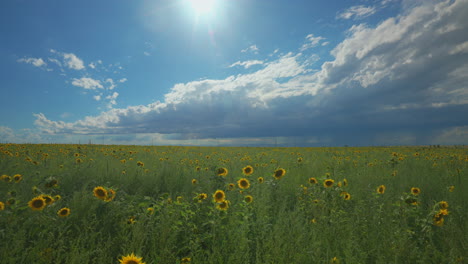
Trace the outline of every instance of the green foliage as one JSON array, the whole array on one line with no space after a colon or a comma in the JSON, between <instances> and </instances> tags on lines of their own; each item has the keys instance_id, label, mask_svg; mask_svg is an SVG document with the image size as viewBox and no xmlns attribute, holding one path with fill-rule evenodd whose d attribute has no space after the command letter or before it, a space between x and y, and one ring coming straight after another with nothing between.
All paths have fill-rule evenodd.
<instances>
[{"instance_id":1,"label":"green foliage","mask_svg":"<svg viewBox=\"0 0 468 264\"><path fill-rule=\"evenodd\" d=\"M134 253L146 263L182 263L182 258L189 257L193 263L332 263L334 258L341 263L466 263L467 203L467 172L468 156L465 148L435 148L413 147L373 148L245 148L115 146L85 145L8 145L0 145L0 201L5 206L0 212L0 258L3 263L116 263L120 257ZM33 211L27 203L39 195L48 195L57 199L42 210ZM229 202L227 210L221 210L213 199L213 192L223 189ZM109 193L100 199L92 193L99 185ZM250 187L243 190L236 184L241 177L249 180ZM287 171L281 179L274 179L273 174L280 167ZM70 216L61 217L56 213L62 208L71 208ZM244 175L242 169L249 165L253 167L252 175ZM227 168L227 175L218 175L218 168ZM334 181L332 186L326 187L323 182L328 179ZM381 184L386 188L380 193L376 190ZM448 202L445 212L440 201ZM250 203L244 199L248 195L254 198ZM412 188L419 188L420 193L412 192Z\"/></svg>"}]
</instances>

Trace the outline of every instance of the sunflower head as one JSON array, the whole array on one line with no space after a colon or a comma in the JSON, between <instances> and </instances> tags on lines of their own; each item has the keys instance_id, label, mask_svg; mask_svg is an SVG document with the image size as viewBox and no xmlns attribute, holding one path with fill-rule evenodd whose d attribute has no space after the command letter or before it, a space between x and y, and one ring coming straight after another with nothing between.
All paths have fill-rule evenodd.
<instances>
[{"instance_id":1,"label":"sunflower head","mask_svg":"<svg viewBox=\"0 0 468 264\"><path fill-rule=\"evenodd\" d=\"M421 192L422 191L418 188L417 187L413 187L412 189L411 187L411 194L416 196L420 194Z\"/></svg>"},{"instance_id":2,"label":"sunflower head","mask_svg":"<svg viewBox=\"0 0 468 264\"><path fill-rule=\"evenodd\" d=\"M344 187L348 186L348 182L346 178L344 179L343 180L343 186L346 186Z\"/></svg>"},{"instance_id":3,"label":"sunflower head","mask_svg":"<svg viewBox=\"0 0 468 264\"><path fill-rule=\"evenodd\" d=\"M2 202L0 202L0 211L4 210L5 208L5 204Z\"/></svg>"},{"instance_id":4,"label":"sunflower head","mask_svg":"<svg viewBox=\"0 0 468 264\"><path fill-rule=\"evenodd\" d=\"M345 192L343 195L343 199L346 200L350 200L351 199L351 195L349 193Z\"/></svg>"},{"instance_id":5,"label":"sunflower head","mask_svg":"<svg viewBox=\"0 0 468 264\"><path fill-rule=\"evenodd\" d=\"M250 183L248 179L244 178L242 178L237 182L239 187L239 188L244 189L248 189L250 187Z\"/></svg>"},{"instance_id":6,"label":"sunflower head","mask_svg":"<svg viewBox=\"0 0 468 264\"><path fill-rule=\"evenodd\" d=\"M440 209L448 209L448 202L444 201L440 201L442 202L439 202L439 205Z\"/></svg>"},{"instance_id":7,"label":"sunflower head","mask_svg":"<svg viewBox=\"0 0 468 264\"><path fill-rule=\"evenodd\" d=\"M264 178L262 177L258 177L258 179L257 179L259 183L263 183L264 182Z\"/></svg>"},{"instance_id":8,"label":"sunflower head","mask_svg":"<svg viewBox=\"0 0 468 264\"><path fill-rule=\"evenodd\" d=\"M142 257L137 257L139 256L134 255L134 253L131 253L130 255L124 256L120 259L119 260L120 264L144 264L146 263L142 262Z\"/></svg>"},{"instance_id":9,"label":"sunflower head","mask_svg":"<svg viewBox=\"0 0 468 264\"><path fill-rule=\"evenodd\" d=\"M440 213L435 214L433 217L433 224L437 226L443 226L444 222L444 216L443 214L439 212Z\"/></svg>"},{"instance_id":10,"label":"sunflower head","mask_svg":"<svg viewBox=\"0 0 468 264\"><path fill-rule=\"evenodd\" d=\"M18 182L22 181L23 178L21 174L16 174L13 176L13 180L17 183L20 183Z\"/></svg>"},{"instance_id":11,"label":"sunflower head","mask_svg":"<svg viewBox=\"0 0 468 264\"><path fill-rule=\"evenodd\" d=\"M199 200L203 200L207 198L209 196L205 193L200 193L200 195L199 193L197 197L198 199Z\"/></svg>"},{"instance_id":12,"label":"sunflower head","mask_svg":"<svg viewBox=\"0 0 468 264\"><path fill-rule=\"evenodd\" d=\"M280 168L276 170L275 171L273 175L274 178L278 180L282 178L285 174L286 172L287 171L281 168Z\"/></svg>"},{"instance_id":13,"label":"sunflower head","mask_svg":"<svg viewBox=\"0 0 468 264\"><path fill-rule=\"evenodd\" d=\"M329 188L333 186L334 182L334 180L332 179L326 179L323 184L325 186L323 187Z\"/></svg>"},{"instance_id":14,"label":"sunflower head","mask_svg":"<svg viewBox=\"0 0 468 264\"><path fill-rule=\"evenodd\" d=\"M107 190L103 187L102 186L98 186L94 188L93 191L94 196L98 198L98 199L105 200L107 199L108 194Z\"/></svg>"},{"instance_id":15,"label":"sunflower head","mask_svg":"<svg viewBox=\"0 0 468 264\"><path fill-rule=\"evenodd\" d=\"M247 203L249 203L253 202L253 197L251 195L247 195L244 197L244 201Z\"/></svg>"},{"instance_id":16,"label":"sunflower head","mask_svg":"<svg viewBox=\"0 0 468 264\"><path fill-rule=\"evenodd\" d=\"M46 205L50 205L56 201L49 195L41 195L42 198L46 201Z\"/></svg>"},{"instance_id":17,"label":"sunflower head","mask_svg":"<svg viewBox=\"0 0 468 264\"><path fill-rule=\"evenodd\" d=\"M58 210L57 215L60 217L66 217L70 215L71 211L70 209L65 207L66 208L60 208L62 209Z\"/></svg>"},{"instance_id":18,"label":"sunflower head","mask_svg":"<svg viewBox=\"0 0 468 264\"><path fill-rule=\"evenodd\" d=\"M217 175L219 176L223 176L223 177L227 176L228 172L228 169L223 167L219 168L218 168L216 172Z\"/></svg>"},{"instance_id":19,"label":"sunflower head","mask_svg":"<svg viewBox=\"0 0 468 264\"><path fill-rule=\"evenodd\" d=\"M377 190L377 193L382 194L384 194L386 189L385 185L381 185L377 188L376 192Z\"/></svg>"},{"instance_id":20,"label":"sunflower head","mask_svg":"<svg viewBox=\"0 0 468 264\"><path fill-rule=\"evenodd\" d=\"M224 201L226 196L225 195L224 191L220 190L217 190L213 195L214 201L218 203L220 203Z\"/></svg>"},{"instance_id":21,"label":"sunflower head","mask_svg":"<svg viewBox=\"0 0 468 264\"><path fill-rule=\"evenodd\" d=\"M6 175L2 175L1 177L0 175L0 179L5 182L11 182L12 180L12 178L10 176Z\"/></svg>"},{"instance_id":22,"label":"sunflower head","mask_svg":"<svg viewBox=\"0 0 468 264\"><path fill-rule=\"evenodd\" d=\"M192 179L191 183L192 181L192 185L196 185L197 184L197 180L196 179Z\"/></svg>"},{"instance_id":23,"label":"sunflower head","mask_svg":"<svg viewBox=\"0 0 468 264\"><path fill-rule=\"evenodd\" d=\"M109 189L106 197L104 200L104 201L108 202L112 201L115 197L116 195L116 191L112 189Z\"/></svg>"},{"instance_id":24,"label":"sunflower head","mask_svg":"<svg viewBox=\"0 0 468 264\"><path fill-rule=\"evenodd\" d=\"M245 167L244 167L242 171L243 171L243 174L247 176L251 175L254 171L253 167L249 165Z\"/></svg>"},{"instance_id":25,"label":"sunflower head","mask_svg":"<svg viewBox=\"0 0 468 264\"><path fill-rule=\"evenodd\" d=\"M225 200L220 203L218 203L216 207L217 207L217 209L221 210L226 211L229 207L230 202L227 200Z\"/></svg>"},{"instance_id":26,"label":"sunflower head","mask_svg":"<svg viewBox=\"0 0 468 264\"><path fill-rule=\"evenodd\" d=\"M317 184L318 182L316 178L312 177L310 178L309 179L309 183L312 184Z\"/></svg>"},{"instance_id":27,"label":"sunflower head","mask_svg":"<svg viewBox=\"0 0 468 264\"><path fill-rule=\"evenodd\" d=\"M35 211L39 211L43 210L46 206L46 200L41 196L39 196L34 198L28 202L28 206L33 210Z\"/></svg>"},{"instance_id":28,"label":"sunflower head","mask_svg":"<svg viewBox=\"0 0 468 264\"><path fill-rule=\"evenodd\" d=\"M455 190L455 186L451 185L453 186L449 186L448 190L450 191L448 192L453 192Z\"/></svg>"},{"instance_id":29,"label":"sunflower head","mask_svg":"<svg viewBox=\"0 0 468 264\"><path fill-rule=\"evenodd\" d=\"M183 264L186 263L190 263L191 262L191 258L189 257L185 257L181 259L181 263Z\"/></svg>"}]
</instances>

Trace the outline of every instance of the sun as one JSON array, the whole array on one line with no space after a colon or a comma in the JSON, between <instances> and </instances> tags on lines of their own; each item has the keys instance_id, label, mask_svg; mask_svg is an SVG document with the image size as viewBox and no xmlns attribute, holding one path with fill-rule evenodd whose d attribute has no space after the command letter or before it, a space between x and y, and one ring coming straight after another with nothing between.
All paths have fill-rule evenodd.
<instances>
[{"instance_id":1,"label":"sun","mask_svg":"<svg viewBox=\"0 0 468 264\"><path fill-rule=\"evenodd\" d=\"M189 3L192 9L198 17L199 16L204 16L212 14L215 10L216 4L216 0L188 0Z\"/></svg>"}]
</instances>

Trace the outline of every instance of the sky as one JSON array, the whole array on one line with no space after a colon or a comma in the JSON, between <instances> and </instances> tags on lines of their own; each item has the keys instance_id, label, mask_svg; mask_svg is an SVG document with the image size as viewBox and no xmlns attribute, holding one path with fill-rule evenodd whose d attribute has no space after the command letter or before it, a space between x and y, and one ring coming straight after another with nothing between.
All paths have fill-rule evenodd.
<instances>
[{"instance_id":1,"label":"sky","mask_svg":"<svg viewBox=\"0 0 468 264\"><path fill-rule=\"evenodd\" d=\"M6 0L0 2L0 143L83 143L110 144L235 146L354 146L433 145L457 145L468 144L468 0L439 1L429 0L367 0L355 1L321 0L87 0Z\"/></svg>"}]
</instances>

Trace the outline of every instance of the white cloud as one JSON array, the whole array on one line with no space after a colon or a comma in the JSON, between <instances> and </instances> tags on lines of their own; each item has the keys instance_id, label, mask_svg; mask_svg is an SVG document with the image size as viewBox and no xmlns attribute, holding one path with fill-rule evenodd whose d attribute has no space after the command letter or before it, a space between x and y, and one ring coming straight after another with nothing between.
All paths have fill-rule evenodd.
<instances>
[{"instance_id":1,"label":"white cloud","mask_svg":"<svg viewBox=\"0 0 468 264\"><path fill-rule=\"evenodd\" d=\"M150 53L146 51L142 53L146 56L151 56L151 53Z\"/></svg>"},{"instance_id":2,"label":"white cloud","mask_svg":"<svg viewBox=\"0 0 468 264\"><path fill-rule=\"evenodd\" d=\"M43 59L41 58L21 58L23 59L19 59L18 62L22 62L26 63L31 64L36 67L40 67L45 66L47 65Z\"/></svg>"},{"instance_id":3,"label":"white cloud","mask_svg":"<svg viewBox=\"0 0 468 264\"><path fill-rule=\"evenodd\" d=\"M109 100L108 107L109 108L110 108L114 107L112 106L117 104L116 100L119 95L119 93L115 92L114 91L112 95L106 96L106 99Z\"/></svg>"},{"instance_id":4,"label":"white cloud","mask_svg":"<svg viewBox=\"0 0 468 264\"><path fill-rule=\"evenodd\" d=\"M338 14L336 18L346 19L350 19L354 16L354 19L361 19L369 16L374 14L377 10L375 7L360 5L356 6L353 6Z\"/></svg>"},{"instance_id":5,"label":"white cloud","mask_svg":"<svg viewBox=\"0 0 468 264\"><path fill-rule=\"evenodd\" d=\"M97 101L100 101L101 99L101 95L95 95L94 97L93 95L93 99Z\"/></svg>"},{"instance_id":6,"label":"white cloud","mask_svg":"<svg viewBox=\"0 0 468 264\"><path fill-rule=\"evenodd\" d=\"M64 53L62 54L64 61L65 65L70 69L79 70L86 69L82 60L72 53Z\"/></svg>"},{"instance_id":7,"label":"white cloud","mask_svg":"<svg viewBox=\"0 0 468 264\"><path fill-rule=\"evenodd\" d=\"M114 79L108 78L106 80L106 84L107 82L110 86L106 89L110 90L113 90L116 86L113 80Z\"/></svg>"},{"instance_id":8,"label":"white cloud","mask_svg":"<svg viewBox=\"0 0 468 264\"><path fill-rule=\"evenodd\" d=\"M83 77L79 79L74 78L72 81L72 85L86 89L94 90L98 88L102 89L103 87L100 81L99 80L95 80L91 78L85 77Z\"/></svg>"},{"instance_id":9,"label":"white cloud","mask_svg":"<svg viewBox=\"0 0 468 264\"><path fill-rule=\"evenodd\" d=\"M118 109L112 108L98 115L73 122L52 121L42 114L35 114L37 126L45 132L54 133L145 133L178 134L200 138L229 137L296 136L314 135L315 142L325 139L340 143L360 135L362 142L385 144L395 139L388 131L413 144L433 141L433 131L443 124L447 130L467 125L464 113L468 112L468 95L465 90L468 85L468 54L461 52L451 55L452 50L464 50L464 44L468 39L468 21L464 18L468 10L468 0L433 3L423 3L399 16L387 19L375 26L357 25L351 27L345 39L332 50L333 60L323 63L320 69L313 71L309 67L314 59L301 53L289 53L269 62L264 62L262 68L252 73L234 75L218 80L209 79L175 84L161 102ZM434 33L450 24L457 24L456 30L434 35ZM115 93L106 97L111 103L119 95ZM366 131L372 131L374 136L370 137Z\"/></svg>"},{"instance_id":10,"label":"white cloud","mask_svg":"<svg viewBox=\"0 0 468 264\"><path fill-rule=\"evenodd\" d=\"M243 53L248 52L253 52L254 54L258 54L259 49L258 48L256 45L252 45L247 48L240 51Z\"/></svg>"},{"instance_id":11,"label":"white cloud","mask_svg":"<svg viewBox=\"0 0 468 264\"><path fill-rule=\"evenodd\" d=\"M302 51L309 49L318 45L320 41L324 40L326 38L319 36L316 37L312 34L310 34L306 36L306 39L308 42L302 45L303 46L299 49Z\"/></svg>"},{"instance_id":12,"label":"white cloud","mask_svg":"<svg viewBox=\"0 0 468 264\"><path fill-rule=\"evenodd\" d=\"M90 63L88 66L93 69L97 68L96 67L96 65L94 63Z\"/></svg>"},{"instance_id":13,"label":"white cloud","mask_svg":"<svg viewBox=\"0 0 468 264\"><path fill-rule=\"evenodd\" d=\"M242 66L246 69L254 65L260 65L264 64L264 62L259 60L248 60L250 61L246 61L242 62L238 61L230 65L229 67Z\"/></svg>"},{"instance_id":14,"label":"white cloud","mask_svg":"<svg viewBox=\"0 0 468 264\"><path fill-rule=\"evenodd\" d=\"M127 78L123 78L118 81L121 83L123 83L127 81Z\"/></svg>"}]
</instances>

